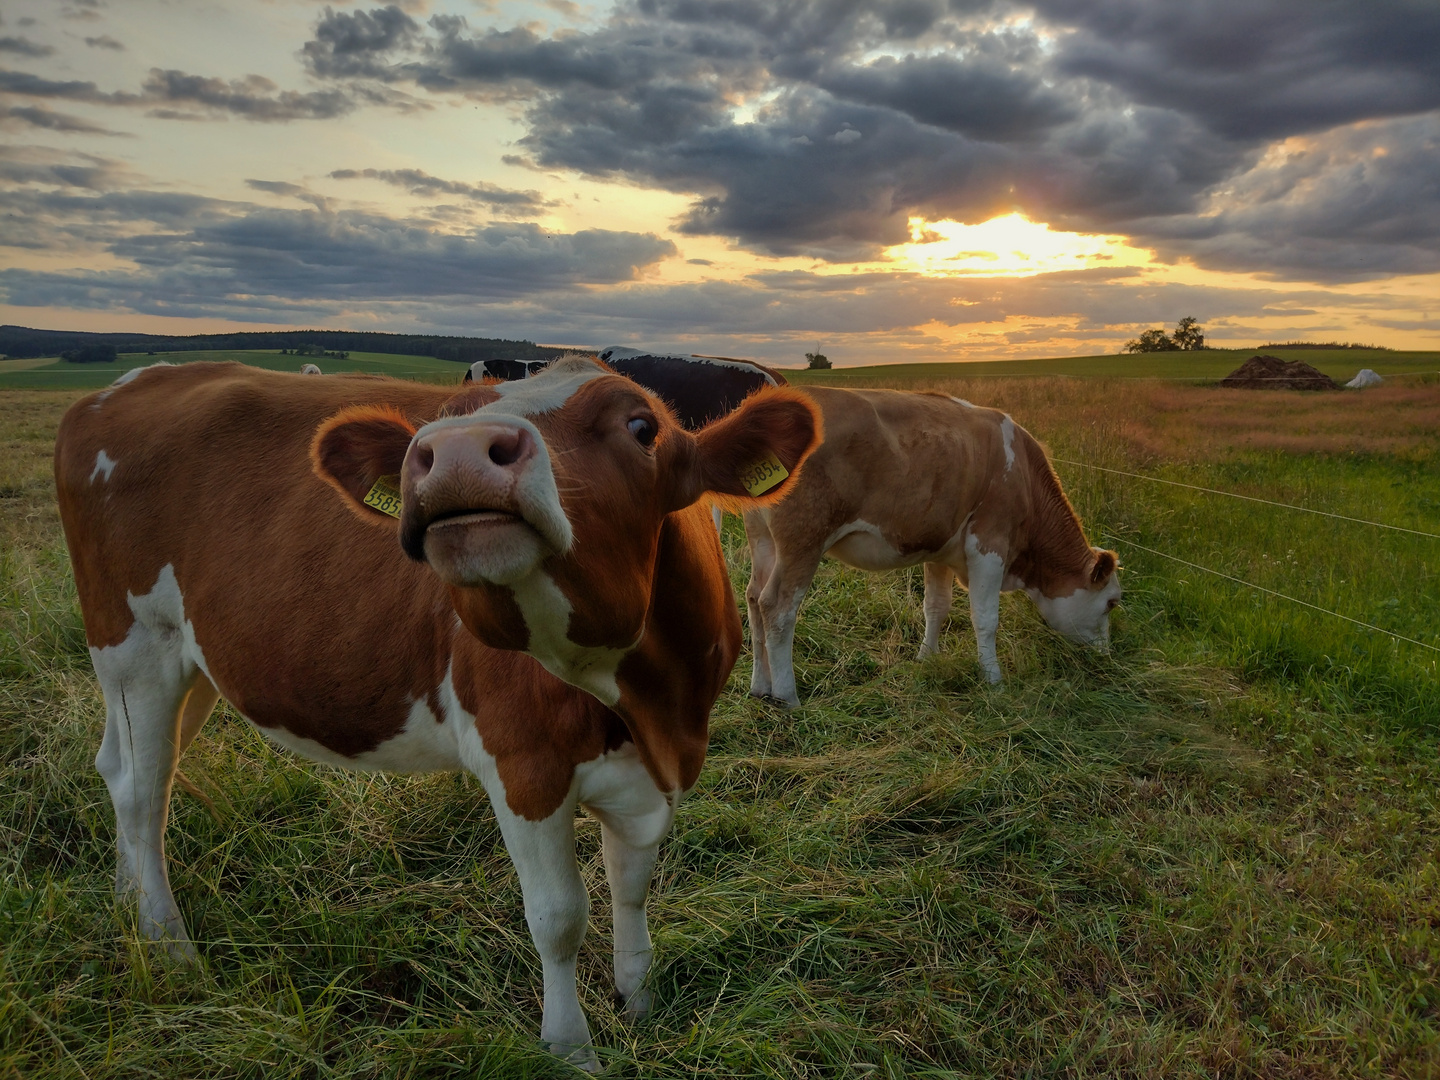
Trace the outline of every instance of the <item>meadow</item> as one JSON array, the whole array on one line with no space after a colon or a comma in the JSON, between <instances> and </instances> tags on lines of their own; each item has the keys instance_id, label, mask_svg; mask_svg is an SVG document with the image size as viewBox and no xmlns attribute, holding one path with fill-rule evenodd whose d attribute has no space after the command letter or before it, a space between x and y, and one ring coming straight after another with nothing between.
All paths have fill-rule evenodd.
<instances>
[{"instance_id":1,"label":"meadow","mask_svg":"<svg viewBox=\"0 0 1440 1080\"><path fill-rule=\"evenodd\" d=\"M159 362L234 361L265 369L294 372L307 362L314 363L328 374L350 373L381 374L434 382L460 382L469 365L425 356L352 352L343 360L323 356L315 357L282 354L277 350L207 350L169 353L122 353L113 363L74 363L55 357L24 359L0 359L0 389L66 389L80 392L106 386L125 371Z\"/></svg>"},{"instance_id":2,"label":"meadow","mask_svg":"<svg viewBox=\"0 0 1440 1080\"><path fill-rule=\"evenodd\" d=\"M1343 396L1245 392L1122 377L965 378L937 369L888 378L1004 408L1045 442L1092 539L1120 551L1126 592L1108 656L1074 648L1050 633L1022 595L1001 604L1001 687L983 681L961 596L934 659L914 660L923 632L920 571L873 576L825 563L801 613L795 648L803 707L792 712L749 699L746 654L713 715L710 759L663 849L651 897L656 1013L627 1024L610 1004L608 910L595 822L578 828L593 921L581 958L582 996L607 1075L619 1077L1440 1077L1440 631L1440 540L1098 471L1132 472L1440 535L1440 381L1419 375ZM169 834L172 884L205 961L198 973L158 963L135 939L132 915L112 899L113 812L92 761L104 723L56 516L49 460L57 419L78 391L9 390L0 395L0 1077L557 1077L577 1074L537 1048L540 983L514 874L477 781L461 775L362 778L278 753L223 707L181 764L193 791L176 791ZM1414 639L1410 644L1171 560L1215 570ZM724 540L738 591L749 575L740 523L727 517Z\"/></svg>"}]
</instances>

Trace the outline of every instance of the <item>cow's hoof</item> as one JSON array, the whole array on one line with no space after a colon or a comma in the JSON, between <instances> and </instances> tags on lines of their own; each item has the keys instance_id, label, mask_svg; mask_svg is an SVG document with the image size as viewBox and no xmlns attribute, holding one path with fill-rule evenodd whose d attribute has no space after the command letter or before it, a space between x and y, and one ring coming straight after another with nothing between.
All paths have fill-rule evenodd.
<instances>
[{"instance_id":1,"label":"cow's hoof","mask_svg":"<svg viewBox=\"0 0 1440 1080\"><path fill-rule=\"evenodd\" d=\"M617 990L614 995L614 999L617 1010L628 1020L639 1019L649 1014L653 1005L653 995L647 988L643 987L626 996Z\"/></svg>"},{"instance_id":2,"label":"cow's hoof","mask_svg":"<svg viewBox=\"0 0 1440 1080\"><path fill-rule=\"evenodd\" d=\"M792 698L787 698L778 696L773 695L767 695L764 699L767 703L792 710L800 707L800 700L797 695Z\"/></svg>"},{"instance_id":3,"label":"cow's hoof","mask_svg":"<svg viewBox=\"0 0 1440 1080\"><path fill-rule=\"evenodd\" d=\"M600 1072L600 1064L592 1046L588 1044L581 1046L565 1043L552 1042L546 1045L551 1053L584 1072L594 1074Z\"/></svg>"}]
</instances>

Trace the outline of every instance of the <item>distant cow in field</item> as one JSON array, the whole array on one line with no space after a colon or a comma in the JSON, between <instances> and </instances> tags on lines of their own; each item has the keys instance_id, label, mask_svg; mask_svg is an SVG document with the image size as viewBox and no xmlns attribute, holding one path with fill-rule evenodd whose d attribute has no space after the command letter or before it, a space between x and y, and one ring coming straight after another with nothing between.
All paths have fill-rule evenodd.
<instances>
[{"instance_id":1,"label":"distant cow in field","mask_svg":"<svg viewBox=\"0 0 1440 1080\"><path fill-rule=\"evenodd\" d=\"M317 761L356 769L419 772L467 768L482 780L518 875L545 985L541 1038L583 1068L596 1065L574 981L589 905L574 853L577 803L599 818L614 912L615 988L631 1014L648 1010L644 979L652 956L644 905L658 846L705 759L709 712L741 648L741 625L722 552L699 499L709 495L743 512L784 496L819 436L816 409L798 390L769 390L696 435L684 431L657 397L579 356L523 382L452 389L362 375L311 379L225 363L146 368L76 403L64 417L54 453L59 505L108 720L96 762L112 796L118 829L117 891L137 897L142 931L184 957L194 952L169 883L163 844L171 786L179 759L221 695L273 742ZM757 463L789 473L777 482L756 483Z\"/></svg>"},{"instance_id":2,"label":"distant cow in field","mask_svg":"<svg viewBox=\"0 0 1440 1080\"><path fill-rule=\"evenodd\" d=\"M526 378L541 371L551 363L547 360L538 360L493 359L478 361L471 364L462 382L478 382L486 380L514 381Z\"/></svg>"},{"instance_id":3,"label":"distant cow in field","mask_svg":"<svg viewBox=\"0 0 1440 1080\"><path fill-rule=\"evenodd\" d=\"M618 373L630 378L668 402L682 426L694 431L737 408L748 395L762 388L787 385L782 374L754 361L686 354L663 354L614 346L599 351L598 358Z\"/></svg>"},{"instance_id":4,"label":"distant cow in field","mask_svg":"<svg viewBox=\"0 0 1440 1080\"><path fill-rule=\"evenodd\" d=\"M307 375L318 375L322 374L321 369L316 365L312 363L306 363L300 367L300 374Z\"/></svg>"},{"instance_id":5,"label":"distant cow in field","mask_svg":"<svg viewBox=\"0 0 1440 1080\"><path fill-rule=\"evenodd\" d=\"M801 479L784 503L745 512L752 561L752 576L746 595L754 654L751 694L799 705L791 656L798 609L822 558L828 554L853 567L876 572L924 563L925 634L920 656L937 651L940 628L950 609L955 577L968 588L980 662L991 683L1002 679L995 644L1001 592L1023 588L1052 627L1074 642L1108 646L1110 612L1121 598L1115 553L1091 547L1040 445L1006 414L940 394L813 387L805 391L822 408L825 441L809 460Z\"/></svg>"},{"instance_id":6,"label":"distant cow in field","mask_svg":"<svg viewBox=\"0 0 1440 1080\"><path fill-rule=\"evenodd\" d=\"M787 385L779 372L752 361L685 354L664 354L613 346L599 351L598 358L617 373L630 378L665 401L683 427L693 431L737 408L748 395L761 388ZM528 378L544 368L545 361L492 360L473 363L465 378L466 382L488 379L515 380Z\"/></svg>"}]
</instances>

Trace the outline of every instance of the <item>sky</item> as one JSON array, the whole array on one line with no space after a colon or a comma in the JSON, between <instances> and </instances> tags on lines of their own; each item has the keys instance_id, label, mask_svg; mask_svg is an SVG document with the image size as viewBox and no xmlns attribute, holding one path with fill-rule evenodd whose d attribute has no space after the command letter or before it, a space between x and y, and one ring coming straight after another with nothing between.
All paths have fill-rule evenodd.
<instances>
[{"instance_id":1,"label":"sky","mask_svg":"<svg viewBox=\"0 0 1440 1080\"><path fill-rule=\"evenodd\" d=\"M492 336L602 348L614 344L800 363L817 348L839 365L1114 353L1142 330L1198 317L1211 344L1238 347L1289 340L1368 342L1403 349L1440 349L1440 6L1435 0L632 0L617 3L414 0L387 6L283 0L0 0L0 322L48 328L186 333L302 327Z\"/></svg>"}]
</instances>

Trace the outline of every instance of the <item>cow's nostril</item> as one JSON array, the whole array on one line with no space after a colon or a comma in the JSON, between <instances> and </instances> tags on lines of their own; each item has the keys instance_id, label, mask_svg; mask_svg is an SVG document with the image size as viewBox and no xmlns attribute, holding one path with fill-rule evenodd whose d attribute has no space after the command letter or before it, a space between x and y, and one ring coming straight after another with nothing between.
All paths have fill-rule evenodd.
<instances>
[{"instance_id":1,"label":"cow's nostril","mask_svg":"<svg viewBox=\"0 0 1440 1080\"><path fill-rule=\"evenodd\" d=\"M412 464L415 477L417 480L427 475L433 467L435 456L433 449L427 444L418 444L416 448L415 456Z\"/></svg>"},{"instance_id":2,"label":"cow's nostril","mask_svg":"<svg viewBox=\"0 0 1440 1080\"><path fill-rule=\"evenodd\" d=\"M528 439L526 432L522 429L512 429L514 430L496 434L488 448L488 456L495 465L504 467L515 463L524 456Z\"/></svg>"}]
</instances>

